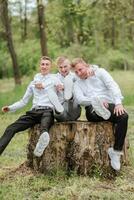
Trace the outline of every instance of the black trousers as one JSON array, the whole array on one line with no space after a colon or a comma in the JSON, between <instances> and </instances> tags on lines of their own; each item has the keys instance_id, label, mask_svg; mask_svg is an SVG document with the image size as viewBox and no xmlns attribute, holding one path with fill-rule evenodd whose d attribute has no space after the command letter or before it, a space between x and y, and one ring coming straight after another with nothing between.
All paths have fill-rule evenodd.
<instances>
[{"instance_id":1,"label":"black trousers","mask_svg":"<svg viewBox=\"0 0 134 200\"><path fill-rule=\"evenodd\" d=\"M114 110L115 106L114 104L109 104L109 108L108 108L111 113L111 117L107 120L105 120L101 117L96 114L93 110L93 107L91 105L86 107L85 110L86 108L86 116L88 121L93 122L98 122L107 121L112 122L115 126L115 130L114 128L115 132L114 131L115 138L114 149L120 151L122 150L123 146L127 131L128 123L128 114L126 112L123 114L119 116L116 116L116 114L114 114Z\"/></svg>"},{"instance_id":2,"label":"black trousers","mask_svg":"<svg viewBox=\"0 0 134 200\"><path fill-rule=\"evenodd\" d=\"M50 107L50 109L46 109L36 110L27 111L25 115L23 115L17 120L13 123L7 127L3 135L0 139L0 154L2 154L2 153L9 143L15 134L15 133L26 130L27 129L35 125L36 124L40 123L41 125L41 132L47 131L47 133L52 125L53 125L54 121L53 111Z\"/></svg>"}]
</instances>

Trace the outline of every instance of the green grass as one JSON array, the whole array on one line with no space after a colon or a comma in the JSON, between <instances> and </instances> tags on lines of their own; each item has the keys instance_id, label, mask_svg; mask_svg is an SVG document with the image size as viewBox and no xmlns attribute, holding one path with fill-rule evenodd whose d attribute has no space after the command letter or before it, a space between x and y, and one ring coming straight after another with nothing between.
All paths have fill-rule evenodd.
<instances>
[{"instance_id":1,"label":"green grass","mask_svg":"<svg viewBox=\"0 0 134 200\"><path fill-rule=\"evenodd\" d=\"M29 83L32 79L33 78L23 77L22 81L22 85L19 85L15 86L14 81L13 79L8 79L0 80L0 107L1 109L3 106L7 105L10 105L17 101L18 101L22 98ZM28 109L31 105L31 101L27 106L23 108L23 111L22 109L16 112L18 113L23 112ZM1 110L0 108L0 112L1 112Z\"/></svg>"},{"instance_id":2,"label":"green grass","mask_svg":"<svg viewBox=\"0 0 134 200\"><path fill-rule=\"evenodd\" d=\"M126 106L132 105L130 106L134 105L134 71L112 71L114 72L110 72L113 77L119 85L121 89L122 93L124 97L124 102L123 100L124 105L128 105Z\"/></svg>"},{"instance_id":3,"label":"green grass","mask_svg":"<svg viewBox=\"0 0 134 200\"><path fill-rule=\"evenodd\" d=\"M126 98L128 98L128 106L126 103L126 108L129 114L129 119L128 136L130 144L129 154L130 160L130 166L123 166L120 173L114 179L110 180L103 179L97 176L96 174L92 177L84 177L73 174L69 177L64 174L65 173L59 172L54 175L47 175L35 173L21 165L26 159L27 152L26 152L28 140L28 135L27 131L21 133L17 133L0 158L0 200L127 200L134 200L134 133L134 103L129 100L129 96L132 96L134 92L133 89L134 82L133 79L133 74L130 72L125 73L123 72L112 72L112 74L120 85ZM0 105L8 103L16 99L19 100L29 80L25 79L25 84L21 87L13 89L13 82L9 79L9 86L5 80L0 88L0 93L3 95L2 100L2 104L0 98ZM5 129L8 125L16 120L25 110L21 110L20 113L0 114L0 135L2 135ZM12 94L14 90L16 93Z\"/></svg>"}]
</instances>

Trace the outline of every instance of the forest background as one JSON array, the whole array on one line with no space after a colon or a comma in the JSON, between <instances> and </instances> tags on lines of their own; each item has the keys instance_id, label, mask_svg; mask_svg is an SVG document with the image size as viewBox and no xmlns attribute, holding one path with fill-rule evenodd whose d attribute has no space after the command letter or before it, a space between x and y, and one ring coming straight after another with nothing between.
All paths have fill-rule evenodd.
<instances>
[{"instance_id":1,"label":"forest background","mask_svg":"<svg viewBox=\"0 0 134 200\"><path fill-rule=\"evenodd\" d=\"M83 57L88 63L95 63L109 70L121 69L122 70L134 70L134 0L63 0L44 0L46 1L34 0L0 0L0 11L1 16L0 25L0 78L17 76L15 74L16 72L19 76L28 75L37 70L40 56L45 54L50 56L53 60L60 55L66 55L71 59L75 57Z\"/></svg>"}]
</instances>

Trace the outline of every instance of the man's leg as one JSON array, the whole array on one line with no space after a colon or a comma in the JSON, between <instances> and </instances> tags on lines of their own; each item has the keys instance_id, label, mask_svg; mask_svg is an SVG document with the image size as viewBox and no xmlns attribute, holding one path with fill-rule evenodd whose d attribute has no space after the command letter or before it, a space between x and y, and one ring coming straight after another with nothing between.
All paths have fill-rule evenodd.
<instances>
[{"instance_id":1,"label":"man's leg","mask_svg":"<svg viewBox=\"0 0 134 200\"><path fill-rule=\"evenodd\" d=\"M58 122L73 121L77 120L80 116L81 112L81 107L77 104L75 103L73 99L72 99L68 101L65 101L63 105L64 109L64 112L62 113L58 113L60 114L55 113L55 117Z\"/></svg>"},{"instance_id":2,"label":"man's leg","mask_svg":"<svg viewBox=\"0 0 134 200\"><path fill-rule=\"evenodd\" d=\"M115 141L114 146L109 148L108 151L109 156L111 160L111 165L115 170L119 171L121 166L120 165L120 158L123 153L122 152L123 147L127 131L128 121L128 114L125 112L124 114L117 116L118 115L114 114L114 111L115 105L113 104L109 104L109 109L111 113L111 116L109 120L107 121L110 121L114 123L115 125L115 133L114 131Z\"/></svg>"},{"instance_id":3,"label":"man's leg","mask_svg":"<svg viewBox=\"0 0 134 200\"><path fill-rule=\"evenodd\" d=\"M93 122L98 122L107 121L109 120L104 120L102 117L98 116L94 110L92 105L88 105L90 106L85 107L86 111L86 117L88 121Z\"/></svg>"},{"instance_id":4,"label":"man's leg","mask_svg":"<svg viewBox=\"0 0 134 200\"><path fill-rule=\"evenodd\" d=\"M108 108L111 113L111 117L107 120L104 120L102 117L98 116L97 115L93 110L92 106L90 106L86 107L86 116L88 120L89 121L96 122L105 121L109 121L115 124L115 134L114 132L115 140L114 147L108 149L108 153L110 157L111 161L111 166L116 170L120 170L120 157L122 153L122 151L121 153L123 147L127 131L128 121L128 115L127 113L121 114L123 115L116 116L116 114L114 114L114 109L115 105L113 104L109 104L109 108Z\"/></svg>"},{"instance_id":5,"label":"man's leg","mask_svg":"<svg viewBox=\"0 0 134 200\"><path fill-rule=\"evenodd\" d=\"M43 153L45 149L48 145L50 140L49 133L48 133L50 128L54 123L54 119L53 112L50 108L50 110L45 110L42 115L41 122L41 134L39 138L34 151L34 155L38 157L40 157Z\"/></svg>"},{"instance_id":6,"label":"man's leg","mask_svg":"<svg viewBox=\"0 0 134 200\"><path fill-rule=\"evenodd\" d=\"M55 113L55 115L54 115L56 120L59 122L63 122L68 121L68 114L66 110L64 110L63 113Z\"/></svg>"},{"instance_id":7,"label":"man's leg","mask_svg":"<svg viewBox=\"0 0 134 200\"><path fill-rule=\"evenodd\" d=\"M117 116L118 115L114 114L114 111L115 105L113 104L109 104L109 109L111 113L111 117L110 118L108 121L113 122L115 125L115 134L114 132L115 138L114 149L118 151L122 151L124 143L125 138L126 136L128 124L128 114L125 112L124 114Z\"/></svg>"},{"instance_id":8,"label":"man's leg","mask_svg":"<svg viewBox=\"0 0 134 200\"><path fill-rule=\"evenodd\" d=\"M59 122L63 122L68 121L68 111L67 113L68 107L68 101L65 101L63 105L64 109L65 110L61 113L57 113L55 112L54 116L57 121Z\"/></svg>"},{"instance_id":9,"label":"man's leg","mask_svg":"<svg viewBox=\"0 0 134 200\"><path fill-rule=\"evenodd\" d=\"M47 92L50 102L54 105L54 107L57 112L61 113L65 110L64 109L62 105L59 100L58 96L57 96L56 92L51 89L48 89Z\"/></svg>"},{"instance_id":10,"label":"man's leg","mask_svg":"<svg viewBox=\"0 0 134 200\"><path fill-rule=\"evenodd\" d=\"M70 99L68 102L68 111L67 109L68 117L69 122L70 121L74 121L78 119L80 117L81 113L81 109L80 105L78 105L74 99Z\"/></svg>"},{"instance_id":11,"label":"man's leg","mask_svg":"<svg viewBox=\"0 0 134 200\"><path fill-rule=\"evenodd\" d=\"M3 135L0 139L0 154L2 154L2 153L11 140L15 134L15 133L26 130L27 129L35 124L35 121L33 117L26 114L26 115L21 116L20 118L13 123L7 127Z\"/></svg>"},{"instance_id":12,"label":"man's leg","mask_svg":"<svg viewBox=\"0 0 134 200\"><path fill-rule=\"evenodd\" d=\"M109 120L107 121L110 121L114 123L115 125L115 134L114 132L115 138L114 149L118 151L122 151L124 143L125 138L126 136L128 124L128 114L126 112L123 114L118 116L115 114L114 113L114 109L115 105L111 104L109 106L110 113L111 111L111 116Z\"/></svg>"},{"instance_id":13,"label":"man's leg","mask_svg":"<svg viewBox=\"0 0 134 200\"><path fill-rule=\"evenodd\" d=\"M103 101L101 100L102 99L97 96L96 96L92 98L92 103L91 103L97 115L102 117L102 118L106 120L110 118L111 114L109 110L103 105Z\"/></svg>"}]
</instances>

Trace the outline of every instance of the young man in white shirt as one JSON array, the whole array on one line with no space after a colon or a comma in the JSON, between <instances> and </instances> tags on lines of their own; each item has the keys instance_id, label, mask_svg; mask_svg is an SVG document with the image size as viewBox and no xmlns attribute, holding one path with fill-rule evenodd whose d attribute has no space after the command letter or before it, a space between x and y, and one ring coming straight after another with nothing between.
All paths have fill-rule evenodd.
<instances>
[{"instance_id":1,"label":"young man in white shirt","mask_svg":"<svg viewBox=\"0 0 134 200\"><path fill-rule=\"evenodd\" d=\"M74 98L73 93L73 87L74 83L78 77L72 72L70 71L71 65L70 60L65 56L61 56L57 58L56 63L58 69L58 73L56 75L57 78L62 82L63 86L60 85L58 86L57 87L59 99L64 108L64 111L61 113L55 113L55 117L57 121L61 122L66 121L73 121L77 120L80 116L81 112L81 108L80 105L78 105Z\"/></svg>"},{"instance_id":2,"label":"young man in white shirt","mask_svg":"<svg viewBox=\"0 0 134 200\"><path fill-rule=\"evenodd\" d=\"M123 98L119 87L108 72L104 69L103 68L99 68L94 71L94 75L91 76L89 72L91 65L87 64L82 58L75 58L72 63L72 66L76 74L80 79L75 83L74 88L74 93L77 100L79 104L85 106L87 120L93 122L108 121L112 122L116 124L115 129L115 141L114 146L109 148L108 150L108 154L111 160L111 166L116 170L120 170L120 157L122 153L122 150L127 130L128 120L128 115L125 110L122 104L122 100ZM104 113L104 118L103 116Z\"/></svg>"},{"instance_id":3,"label":"young man in white shirt","mask_svg":"<svg viewBox=\"0 0 134 200\"><path fill-rule=\"evenodd\" d=\"M0 154L3 154L2 153L8 144L17 132L23 131L33 126L38 123L42 124L41 125L41 131L42 133L39 139L35 149L34 152L35 156L36 156L40 157L43 153L44 149L46 148L49 143L50 138L48 132L50 128L53 124L54 122L54 118L53 111L55 107L52 103L49 98L48 91L51 87L51 90L55 91L56 86L61 84L61 82L53 76L50 72L51 67L52 63L51 59L45 56L41 58L40 65L40 73L38 79L38 83L35 83L35 81L31 81L31 83L29 84L23 97L21 100L9 106L4 106L2 109L3 112L15 111L25 106L29 101L31 97L33 97L32 108L29 112L28 110L25 115L23 115L17 120L13 123L7 127L3 135L0 139ZM42 83L42 78L44 81L44 86ZM40 78L40 83L39 81Z\"/></svg>"}]
</instances>

